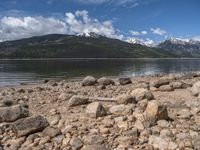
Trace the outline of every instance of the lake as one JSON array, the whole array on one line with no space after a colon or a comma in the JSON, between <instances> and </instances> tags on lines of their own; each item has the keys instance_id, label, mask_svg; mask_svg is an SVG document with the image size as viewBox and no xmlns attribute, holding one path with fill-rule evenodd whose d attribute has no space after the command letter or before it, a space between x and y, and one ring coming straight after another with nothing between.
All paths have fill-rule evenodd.
<instances>
[{"instance_id":1,"label":"lake","mask_svg":"<svg viewBox=\"0 0 200 150\"><path fill-rule=\"evenodd\" d=\"M123 76L130 77L144 75L150 75L162 73L174 73L192 71L200 71L200 59L50 59L46 60L0 60L0 86L18 85L21 83L31 83L40 82L45 79L75 79L84 77L90 75L97 77L106 76Z\"/></svg>"}]
</instances>

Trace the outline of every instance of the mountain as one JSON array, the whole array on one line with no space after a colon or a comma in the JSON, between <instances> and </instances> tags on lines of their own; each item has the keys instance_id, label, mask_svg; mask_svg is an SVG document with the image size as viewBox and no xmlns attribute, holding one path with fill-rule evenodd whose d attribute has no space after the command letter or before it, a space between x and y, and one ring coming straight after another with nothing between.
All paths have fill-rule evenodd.
<instances>
[{"instance_id":1,"label":"mountain","mask_svg":"<svg viewBox=\"0 0 200 150\"><path fill-rule=\"evenodd\" d=\"M200 57L200 41L197 41L189 39L183 39L174 38L167 40L159 44L158 47L159 48L166 50L169 52L170 52L180 57Z\"/></svg>"},{"instance_id":2,"label":"mountain","mask_svg":"<svg viewBox=\"0 0 200 150\"><path fill-rule=\"evenodd\" d=\"M138 44L133 44L116 39L112 39L92 33L92 34L75 36L76 35L70 35L54 34L34 37L18 40L12 41L8 41L0 43L0 58L137 58L142 57L140 58L147 57L174 57L176 56L167 51L156 48L152 48Z\"/></svg>"}]
</instances>

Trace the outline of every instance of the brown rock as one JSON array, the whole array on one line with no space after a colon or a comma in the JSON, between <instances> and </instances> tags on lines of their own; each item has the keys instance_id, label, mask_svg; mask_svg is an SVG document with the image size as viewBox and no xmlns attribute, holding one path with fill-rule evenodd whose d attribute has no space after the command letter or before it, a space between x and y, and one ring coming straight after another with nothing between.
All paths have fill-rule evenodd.
<instances>
[{"instance_id":1,"label":"brown rock","mask_svg":"<svg viewBox=\"0 0 200 150\"><path fill-rule=\"evenodd\" d=\"M119 83L122 85L131 84L132 82L130 78L119 78Z\"/></svg>"},{"instance_id":2,"label":"brown rock","mask_svg":"<svg viewBox=\"0 0 200 150\"><path fill-rule=\"evenodd\" d=\"M159 104L156 100L151 100L153 101L149 101L147 107L145 111L145 115L146 119L152 123L154 123L159 120L165 120L169 119L168 114L167 108L166 107Z\"/></svg>"},{"instance_id":3,"label":"brown rock","mask_svg":"<svg viewBox=\"0 0 200 150\"><path fill-rule=\"evenodd\" d=\"M88 103L88 97L81 96L77 95L74 96L69 99L68 106L71 107L76 106L83 105Z\"/></svg>"},{"instance_id":4,"label":"brown rock","mask_svg":"<svg viewBox=\"0 0 200 150\"><path fill-rule=\"evenodd\" d=\"M134 104L138 102L134 99L136 98L130 95L129 95L124 94L117 97L117 103L119 104L123 104L134 103Z\"/></svg>"},{"instance_id":5,"label":"brown rock","mask_svg":"<svg viewBox=\"0 0 200 150\"><path fill-rule=\"evenodd\" d=\"M102 117L106 115L106 111L102 104L98 102L94 102L90 104L89 104L86 109L86 112L88 116L95 118Z\"/></svg>"},{"instance_id":6,"label":"brown rock","mask_svg":"<svg viewBox=\"0 0 200 150\"><path fill-rule=\"evenodd\" d=\"M85 77L82 81L82 86L92 86L96 84L97 82L95 78L91 76L89 76Z\"/></svg>"}]
</instances>

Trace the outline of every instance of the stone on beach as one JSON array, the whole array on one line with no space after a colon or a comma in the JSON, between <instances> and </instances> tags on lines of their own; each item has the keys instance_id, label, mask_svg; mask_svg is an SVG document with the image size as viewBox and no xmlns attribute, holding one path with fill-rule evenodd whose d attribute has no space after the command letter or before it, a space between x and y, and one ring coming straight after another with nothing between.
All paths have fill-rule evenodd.
<instances>
[{"instance_id":1,"label":"stone on beach","mask_svg":"<svg viewBox=\"0 0 200 150\"><path fill-rule=\"evenodd\" d=\"M136 101L139 101L143 99L146 99L150 100L154 99L154 95L147 89L143 88L138 88L134 90L133 90L131 94L131 95L135 97Z\"/></svg>"},{"instance_id":2,"label":"stone on beach","mask_svg":"<svg viewBox=\"0 0 200 150\"><path fill-rule=\"evenodd\" d=\"M134 103L134 104L138 102L134 99L136 98L130 95L124 94L123 95L119 95L116 99L118 104L123 104Z\"/></svg>"},{"instance_id":3,"label":"stone on beach","mask_svg":"<svg viewBox=\"0 0 200 150\"><path fill-rule=\"evenodd\" d=\"M163 85L159 87L159 90L163 92L168 92L173 91L173 87L170 85Z\"/></svg>"},{"instance_id":4,"label":"stone on beach","mask_svg":"<svg viewBox=\"0 0 200 150\"><path fill-rule=\"evenodd\" d=\"M97 82L95 78L91 76L88 76L83 79L81 84L83 85L81 86L92 86L96 84Z\"/></svg>"},{"instance_id":5,"label":"stone on beach","mask_svg":"<svg viewBox=\"0 0 200 150\"><path fill-rule=\"evenodd\" d=\"M95 118L102 117L106 115L106 111L102 104L98 102L94 102L90 104L89 104L86 109L86 112L89 117Z\"/></svg>"},{"instance_id":6,"label":"stone on beach","mask_svg":"<svg viewBox=\"0 0 200 150\"><path fill-rule=\"evenodd\" d=\"M68 106L71 107L82 105L87 104L89 102L89 98L84 96L74 95L76 96L71 97L68 102Z\"/></svg>"},{"instance_id":7,"label":"stone on beach","mask_svg":"<svg viewBox=\"0 0 200 150\"><path fill-rule=\"evenodd\" d=\"M114 85L115 83L112 79L104 77L103 77L99 79L98 78L98 83L101 85L107 86L108 85Z\"/></svg>"},{"instance_id":8,"label":"stone on beach","mask_svg":"<svg viewBox=\"0 0 200 150\"><path fill-rule=\"evenodd\" d=\"M47 119L42 116L38 115L34 116L33 116L25 118L18 120L15 122L14 123L14 127L17 134L17 136L24 136L34 133L41 131L49 125L48 121L47 120Z\"/></svg>"},{"instance_id":9,"label":"stone on beach","mask_svg":"<svg viewBox=\"0 0 200 150\"><path fill-rule=\"evenodd\" d=\"M29 112L27 108L26 108L22 105L13 105L15 106L5 107L0 107L0 123L3 122L12 122L17 120L21 118L23 118L29 116Z\"/></svg>"},{"instance_id":10,"label":"stone on beach","mask_svg":"<svg viewBox=\"0 0 200 150\"><path fill-rule=\"evenodd\" d=\"M133 108L127 105L122 104L120 105L116 105L111 107L109 110L112 114L118 114L116 115L123 114L132 114L133 109L132 111L132 109Z\"/></svg>"},{"instance_id":11,"label":"stone on beach","mask_svg":"<svg viewBox=\"0 0 200 150\"><path fill-rule=\"evenodd\" d=\"M132 82L130 78L119 78L119 83L122 85L131 84Z\"/></svg>"},{"instance_id":12,"label":"stone on beach","mask_svg":"<svg viewBox=\"0 0 200 150\"><path fill-rule=\"evenodd\" d=\"M191 91L194 96L198 96L200 92L200 81L197 82L192 86Z\"/></svg>"},{"instance_id":13,"label":"stone on beach","mask_svg":"<svg viewBox=\"0 0 200 150\"><path fill-rule=\"evenodd\" d=\"M166 106L161 105L155 100L151 100L153 101L149 101L147 107L145 111L145 116L148 121L152 123L154 123L159 120L165 120L169 119L168 114L168 112Z\"/></svg>"},{"instance_id":14,"label":"stone on beach","mask_svg":"<svg viewBox=\"0 0 200 150\"><path fill-rule=\"evenodd\" d=\"M168 79L160 79L158 80L157 80L151 83L150 85L154 87L158 88L163 85L169 84L170 82L170 80Z\"/></svg>"}]
</instances>

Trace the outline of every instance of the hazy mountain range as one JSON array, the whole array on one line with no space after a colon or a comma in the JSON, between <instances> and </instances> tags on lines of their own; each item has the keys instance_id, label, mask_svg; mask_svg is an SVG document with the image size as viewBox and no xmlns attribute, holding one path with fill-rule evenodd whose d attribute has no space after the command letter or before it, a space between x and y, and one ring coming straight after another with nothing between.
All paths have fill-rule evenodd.
<instances>
[{"instance_id":1,"label":"hazy mountain range","mask_svg":"<svg viewBox=\"0 0 200 150\"><path fill-rule=\"evenodd\" d=\"M200 42L198 41L192 40L170 39L163 42L158 45L153 47L149 47L145 45L142 41L130 41L128 42L109 38L93 33L79 35L78 36L72 35L54 34L35 37L27 38L19 40L0 42L0 58L150 58L177 57L200 57Z\"/></svg>"}]
</instances>

